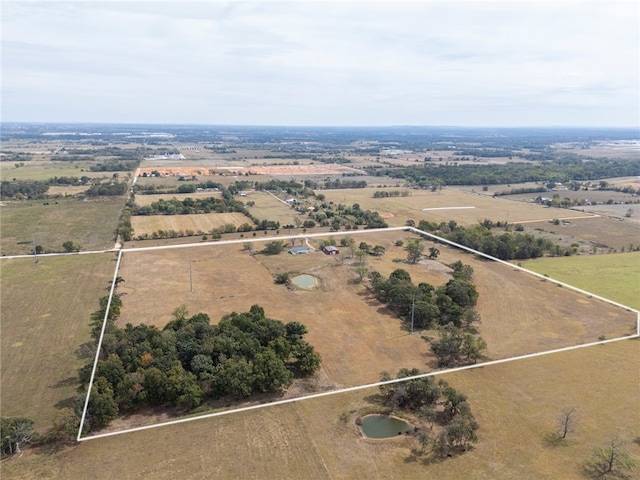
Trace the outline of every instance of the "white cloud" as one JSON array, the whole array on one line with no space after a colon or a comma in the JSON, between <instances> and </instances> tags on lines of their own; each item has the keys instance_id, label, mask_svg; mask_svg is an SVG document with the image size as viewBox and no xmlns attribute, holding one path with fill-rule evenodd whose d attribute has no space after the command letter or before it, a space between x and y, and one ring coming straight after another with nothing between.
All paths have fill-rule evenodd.
<instances>
[{"instance_id":1,"label":"white cloud","mask_svg":"<svg viewBox=\"0 0 640 480\"><path fill-rule=\"evenodd\" d=\"M143 2L30 2L7 0L3 3L2 116L4 120L149 121L201 123L334 124L538 124L605 125L638 125L640 40L638 23L639 5L631 2L406 2Z\"/></svg>"}]
</instances>

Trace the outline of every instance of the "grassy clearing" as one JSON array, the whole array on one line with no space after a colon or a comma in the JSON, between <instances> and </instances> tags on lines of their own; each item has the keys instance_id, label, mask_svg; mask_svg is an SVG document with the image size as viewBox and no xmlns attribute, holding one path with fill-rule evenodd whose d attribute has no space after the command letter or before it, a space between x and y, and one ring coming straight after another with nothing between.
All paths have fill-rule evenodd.
<instances>
[{"instance_id":1,"label":"grassy clearing","mask_svg":"<svg viewBox=\"0 0 640 480\"><path fill-rule=\"evenodd\" d=\"M465 226L476 224L485 219L515 223L536 220L544 221L553 218L562 218L576 216L576 212L568 210L551 209L508 200L501 198L493 198L452 189L443 189L437 192L422 190L409 190L409 197L372 198L377 189L366 188L350 190L327 190L321 192L326 195L326 200L350 205L357 202L361 208L379 212L390 226L403 226L409 218L417 223L422 219L438 223L454 220L459 224ZM474 207L476 208L455 210L438 210L422 211L425 208L463 207ZM392 188L388 190L404 190L401 188Z\"/></svg>"},{"instance_id":2,"label":"grassy clearing","mask_svg":"<svg viewBox=\"0 0 640 480\"><path fill-rule=\"evenodd\" d=\"M5 202L0 208L2 219L2 228L0 234L0 243L3 255L27 254L33 252L32 238L47 251L63 251L62 244L68 240L79 242L85 250L104 249L113 247L120 212L126 201L123 197L104 197L85 201L72 198L63 198L55 200L47 200L12 202Z\"/></svg>"},{"instance_id":3,"label":"grassy clearing","mask_svg":"<svg viewBox=\"0 0 640 480\"><path fill-rule=\"evenodd\" d=\"M545 258L527 261L522 265L528 269L562 281L640 310L640 252L633 253L569 257Z\"/></svg>"},{"instance_id":4,"label":"grassy clearing","mask_svg":"<svg viewBox=\"0 0 640 480\"><path fill-rule=\"evenodd\" d=\"M2 416L27 416L35 420L37 428L48 428L57 409L68 405L68 401L74 396L77 383L77 369L86 363L87 359L79 359L75 352L82 343L89 341L89 314L97 309L98 299L106 294L115 267L114 254L44 257L36 265L31 259L4 259L1 264L2 272L0 283L2 293L0 339L2 367L1 385Z\"/></svg>"}]
</instances>

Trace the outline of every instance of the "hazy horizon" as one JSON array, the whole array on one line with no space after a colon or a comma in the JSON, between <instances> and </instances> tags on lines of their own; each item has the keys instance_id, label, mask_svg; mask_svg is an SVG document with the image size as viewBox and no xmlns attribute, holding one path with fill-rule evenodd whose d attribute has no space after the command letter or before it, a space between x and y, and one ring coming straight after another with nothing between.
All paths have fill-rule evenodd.
<instances>
[{"instance_id":1,"label":"hazy horizon","mask_svg":"<svg viewBox=\"0 0 640 480\"><path fill-rule=\"evenodd\" d=\"M399 126L481 128L640 128L640 4L626 0L583 2L460 1L368 2L359 1L241 2L203 1L113 2L4 0L2 4L2 122L330 127L384 127Z\"/></svg>"}]
</instances>

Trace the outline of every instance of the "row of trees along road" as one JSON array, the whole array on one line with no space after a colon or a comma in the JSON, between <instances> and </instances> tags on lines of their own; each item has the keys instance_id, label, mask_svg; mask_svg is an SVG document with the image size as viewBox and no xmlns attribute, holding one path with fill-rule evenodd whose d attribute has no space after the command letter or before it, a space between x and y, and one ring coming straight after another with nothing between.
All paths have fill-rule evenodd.
<instances>
[{"instance_id":1,"label":"row of trees along road","mask_svg":"<svg viewBox=\"0 0 640 480\"><path fill-rule=\"evenodd\" d=\"M161 330L153 326L127 324L125 328L119 328L114 324L120 313L121 299L114 295L110 308L87 413L87 420L91 427L101 427L116 417L121 410L133 410L149 405L166 405L189 409L197 407L207 398L215 399L229 397L238 399L259 393L275 392L288 387L296 376L304 376L312 373L320 366L320 357L303 338L307 331L304 325L296 321L285 324L281 321L267 318L262 307L255 305L246 313L232 313L223 317L217 325L211 325L208 315L200 313L188 318L185 305L174 310L174 319ZM107 304L107 296L100 300L101 308L92 315L92 336L97 343ZM88 364L80 370L80 380L85 391L89 382L92 366Z\"/></svg>"}]
</instances>

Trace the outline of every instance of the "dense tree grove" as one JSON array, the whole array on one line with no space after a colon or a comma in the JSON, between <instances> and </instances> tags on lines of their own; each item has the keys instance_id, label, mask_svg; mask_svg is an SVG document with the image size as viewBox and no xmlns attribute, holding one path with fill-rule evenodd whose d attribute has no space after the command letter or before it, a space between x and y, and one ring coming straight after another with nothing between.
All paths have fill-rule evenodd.
<instances>
[{"instance_id":1,"label":"dense tree grove","mask_svg":"<svg viewBox=\"0 0 640 480\"><path fill-rule=\"evenodd\" d=\"M444 380L436 381L431 377L423 377L380 386L380 391L384 401L392 410L399 408L411 411L430 423L430 433L424 432L419 438L423 454L431 440L433 452L444 458L452 453L465 451L469 445L478 441L476 433L479 426L472 413L466 395L452 387ZM396 379L412 377L419 375L419 370L402 368L397 374ZM381 372L381 381L389 381L391 377L388 372Z\"/></svg>"},{"instance_id":2,"label":"dense tree grove","mask_svg":"<svg viewBox=\"0 0 640 480\"><path fill-rule=\"evenodd\" d=\"M306 327L298 322L285 323L267 318L259 305L253 305L249 312L228 314L216 325L211 325L208 315L200 313L187 319L186 307L175 309L175 318L162 329L142 324L135 326L127 324L125 328L118 328L115 323L121 309L121 300L115 295L111 303L88 410L88 419L91 426L98 427L106 424L117 416L119 411L139 408L148 405L169 405L187 409L196 407L208 398L232 397L238 399L257 393L274 392L288 387L295 376L312 374L320 365L320 357L303 338L307 331ZM100 300L100 309L92 315L92 336L97 342L107 305L107 296ZM80 379L83 386L88 385L92 364L80 370Z\"/></svg>"},{"instance_id":3,"label":"dense tree grove","mask_svg":"<svg viewBox=\"0 0 640 480\"><path fill-rule=\"evenodd\" d=\"M531 234L505 232L499 235L494 234L491 229L494 224L486 221L480 224L467 228L457 225L455 221L445 222L438 224L422 220L417 227L422 231L435 232L444 238L502 260L515 260L537 258L547 254L556 255L572 255L572 249L560 247L551 240L535 236Z\"/></svg>"},{"instance_id":4,"label":"dense tree grove","mask_svg":"<svg viewBox=\"0 0 640 480\"><path fill-rule=\"evenodd\" d=\"M13 182L5 181L0 182L0 198L5 199L39 199L44 197L49 188L49 184L44 181L15 181Z\"/></svg>"},{"instance_id":5,"label":"dense tree grove","mask_svg":"<svg viewBox=\"0 0 640 480\"><path fill-rule=\"evenodd\" d=\"M152 203L153 204L134 208L133 215L167 215L186 214L209 213L240 212L245 212L244 203L236 201L227 201L226 199L214 197L206 197L204 198L186 198L182 200L174 199L161 199Z\"/></svg>"}]
</instances>

